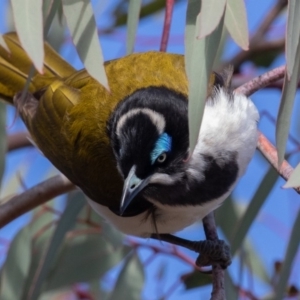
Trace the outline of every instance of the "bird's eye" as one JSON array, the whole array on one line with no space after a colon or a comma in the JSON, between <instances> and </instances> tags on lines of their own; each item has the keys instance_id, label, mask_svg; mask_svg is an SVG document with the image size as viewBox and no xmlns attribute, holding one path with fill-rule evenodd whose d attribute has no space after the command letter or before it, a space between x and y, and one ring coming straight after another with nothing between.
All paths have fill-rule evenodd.
<instances>
[{"instance_id":1,"label":"bird's eye","mask_svg":"<svg viewBox=\"0 0 300 300\"><path fill-rule=\"evenodd\" d=\"M164 152L162 153L158 156L158 157L156 161L159 163L163 163L166 159L167 158L167 154Z\"/></svg>"}]
</instances>

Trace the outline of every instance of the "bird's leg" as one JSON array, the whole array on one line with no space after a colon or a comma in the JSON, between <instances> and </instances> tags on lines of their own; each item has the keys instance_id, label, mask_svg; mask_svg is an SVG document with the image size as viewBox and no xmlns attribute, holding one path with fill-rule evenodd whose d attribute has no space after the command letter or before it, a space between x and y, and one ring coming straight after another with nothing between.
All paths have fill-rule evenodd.
<instances>
[{"instance_id":1,"label":"bird's leg","mask_svg":"<svg viewBox=\"0 0 300 300\"><path fill-rule=\"evenodd\" d=\"M231 263L230 247L222 240L217 240L213 241L209 240L195 241L191 241L181 238L175 236L170 234L152 234L151 238L152 238L170 243L175 244L199 253L199 255L196 261L196 265L200 267L205 266L216 264L220 264L223 269L226 269Z\"/></svg>"}]
</instances>

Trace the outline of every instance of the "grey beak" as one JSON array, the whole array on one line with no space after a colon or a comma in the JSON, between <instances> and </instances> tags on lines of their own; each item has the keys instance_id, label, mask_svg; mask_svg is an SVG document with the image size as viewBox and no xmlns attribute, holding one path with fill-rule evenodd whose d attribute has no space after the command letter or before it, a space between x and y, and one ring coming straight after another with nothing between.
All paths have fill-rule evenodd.
<instances>
[{"instance_id":1,"label":"grey beak","mask_svg":"<svg viewBox=\"0 0 300 300\"><path fill-rule=\"evenodd\" d=\"M130 171L124 183L123 190L122 198L120 206L120 215L122 215L125 211L128 206L137 194L148 184L149 180L148 178L144 179L143 180L137 177L135 173L136 168L137 167L133 166Z\"/></svg>"}]
</instances>

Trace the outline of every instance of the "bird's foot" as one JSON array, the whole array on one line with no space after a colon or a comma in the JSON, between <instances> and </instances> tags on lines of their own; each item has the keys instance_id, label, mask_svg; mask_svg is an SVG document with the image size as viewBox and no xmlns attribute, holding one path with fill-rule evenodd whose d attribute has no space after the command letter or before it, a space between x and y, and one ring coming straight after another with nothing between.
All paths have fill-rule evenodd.
<instances>
[{"instance_id":1,"label":"bird's foot","mask_svg":"<svg viewBox=\"0 0 300 300\"><path fill-rule=\"evenodd\" d=\"M191 241L174 236L170 234L161 234L159 235L152 235L152 238L167 242L187 248L200 254L199 255L196 261L196 265L200 267L211 265L219 264L225 270L231 263L230 247L222 240L215 240Z\"/></svg>"},{"instance_id":2,"label":"bird's foot","mask_svg":"<svg viewBox=\"0 0 300 300\"><path fill-rule=\"evenodd\" d=\"M194 242L194 248L193 250L198 253L199 253L199 255L196 261L196 265L200 267L205 266L211 265L218 264L224 269L226 269L231 263L230 247L222 240L217 240L213 241L209 240L203 240L205 241Z\"/></svg>"}]
</instances>

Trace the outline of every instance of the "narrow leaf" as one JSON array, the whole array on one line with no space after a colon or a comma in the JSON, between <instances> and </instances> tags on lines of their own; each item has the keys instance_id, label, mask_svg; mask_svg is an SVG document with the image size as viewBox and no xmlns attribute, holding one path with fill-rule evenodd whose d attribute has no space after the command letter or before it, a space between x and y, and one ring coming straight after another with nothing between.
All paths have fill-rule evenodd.
<instances>
[{"instance_id":1,"label":"narrow leaf","mask_svg":"<svg viewBox=\"0 0 300 300\"><path fill-rule=\"evenodd\" d=\"M6 260L1 270L0 285L0 299L3 300L21 299L21 296L24 288L26 278L28 274L31 258L31 236L29 228L25 226L15 237L10 245L10 246Z\"/></svg>"},{"instance_id":2,"label":"narrow leaf","mask_svg":"<svg viewBox=\"0 0 300 300\"><path fill-rule=\"evenodd\" d=\"M118 278L114 289L112 293L108 299L111 300L121 299L140 300L141 298L141 294L144 282L144 273L143 266L141 263L137 254L133 253L133 254L128 256L120 273Z\"/></svg>"},{"instance_id":3,"label":"narrow leaf","mask_svg":"<svg viewBox=\"0 0 300 300\"><path fill-rule=\"evenodd\" d=\"M275 299L273 300L279 300L284 299L284 297L287 287L289 277L291 273L292 265L298 249L300 240L300 210L299 210L295 221L293 227L288 245L285 256L285 259L282 265L282 268L280 272L278 282L275 288Z\"/></svg>"},{"instance_id":4,"label":"narrow leaf","mask_svg":"<svg viewBox=\"0 0 300 300\"><path fill-rule=\"evenodd\" d=\"M187 14L186 34L185 37L186 53L185 57L186 69L189 81L189 105L188 109L189 121L189 131L190 153L192 153L197 143L199 133L204 110L208 87L209 79L221 38L223 26L223 17L216 30L211 35L199 40L195 37L198 35L195 28L199 28L199 15L197 18L197 15L200 9L200 5L199 0L191 0L188 5Z\"/></svg>"},{"instance_id":5,"label":"narrow leaf","mask_svg":"<svg viewBox=\"0 0 300 300\"><path fill-rule=\"evenodd\" d=\"M240 212L239 215L236 208L236 204L230 196L219 209L215 212L216 219L216 223L219 225L227 240L231 240L233 231L236 227L236 224L238 224L238 220L241 216ZM253 248L252 243L251 244L247 238L243 244L243 246L249 257L250 258L244 262L252 270L253 274L257 275L261 280L269 284L270 282L267 272L261 260L261 258L258 254ZM229 297L227 299L235 299ZM248 263L251 262L251 265ZM227 217L230 216L230 218Z\"/></svg>"},{"instance_id":6,"label":"narrow leaf","mask_svg":"<svg viewBox=\"0 0 300 300\"><path fill-rule=\"evenodd\" d=\"M4 103L0 102L0 185L1 187L2 177L4 172L5 166L5 156L7 148L6 126L6 106Z\"/></svg>"},{"instance_id":7,"label":"narrow leaf","mask_svg":"<svg viewBox=\"0 0 300 300\"><path fill-rule=\"evenodd\" d=\"M249 49L249 37L246 10L244 0L227 0L227 3L225 13L225 25L234 41L239 45L242 49L247 50Z\"/></svg>"},{"instance_id":8,"label":"narrow leaf","mask_svg":"<svg viewBox=\"0 0 300 300\"><path fill-rule=\"evenodd\" d=\"M86 69L90 75L94 78L107 89L109 89L107 77L105 72L103 56L97 33L97 28L90 0L75 1L73 0L63 0L63 9L67 24L71 34L74 43L81 59L84 64Z\"/></svg>"},{"instance_id":9,"label":"narrow leaf","mask_svg":"<svg viewBox=\"0 0 300 300\"><path fill-rule=\"evenodd\" d=\"M278 165L280 166L284 158L286 146L287 141L290 127L290 122L295 98L295 94L297 89L300 73L300 44L298 44L294 68L295 72L294 71L289 82L287 72L285 74L284 82L280 104L277 120L276 129L276 145L278 153Z\"/></svg>"},{"instance_id":10,"label":"narrow leaf","mask_svg":"<svg viewBox=\"0 0 300 300\"><path fill-rule=\"evenodd\" d=\"M212 33L216 28L221 20L222 17L224 13L226 2L226 0L202 0L201 10L199 15L198 34L198 38L200 39Z\"/></svg>"},{"instance_id":11,"label":"narrow leaf","mask_svg":"<svg viewBox=\"0 0 300 300\"><path fill-rule=\"evenodd\" d=\"M2 46L7 52L11 52L10 51L1 33L0 35L0 46Z\"/></svg>"},{"instance_id":12,"label":"narrow leaf","mask_svg":"<svg viewBox=\"0 0 300 300\"><path fill-rule=\"evenodd\" d=\"M130 0L129 3L128 13L127 22L127 34L126 49L126 53L127 55L132 53L134 49L134 46L137 29L139 18L141 7L142 1L140 0Z\"/></svg>"},{"instance_id":13,"label":"narrow leaf","mask_svg":"<svg viewBox=\"0 0 300 300\"><path fill-rule=\"evenodd\" d=\"M37 271L32 281L32 285L30 287L29 292L26 299L35 300L39 297L43 283L53 262L57 252L59 249L66 234L75 224L77 216L83 207L86 201L79 193L80 197L75 197L68 204L66 208L59 221L48 247Z\"/></svg>"},{"instance_id":14,"label":"narrow leaf","mask_svg":"<svg viewBox=\"0 0 300 300\"><path fill-rule=\"evenodd\" d=\"M270 167L264 178L261 182L254 195L250 202L250 203L245 213L241 218L237 226L235 226L236 230L233 236L231 244L231 251L233 256L236 251L240 248L249 229L261 208L275 184L278 178L278 174L273 167Z\"/></svg>"},{"instance_id":15,"label":"narrow leaf","mask_svg":"<svg viewBox=\"0 0 300 300\"><path fill-rule=\"evenodd\" d=\"M183 275L181 277L181 281L182 281L184 285L186 290L205 286L212 283L212 277L207 274L202 273L197 270L195 270L191 272Z\"/></svg>"},{"instance_id":16,"label":"narrow leaf","mask_svg":"<svg viewBox=\"0 0 300 300\"><path fill-rule=\"evenodd\" d=\"M22 46L29 56L38 72L43 73L44 50L43 33L43 23L42 0L11 0L15 26Z\"/></svg>"},{"instance_id":17,"label":"narrow leaf","mask_svg":"<svg viewBox=\"0 0 300 300\"><path fill-rule=\"evenodd\" d=\"M286 46L286 50L287 72L289 80L292 75L294 68L296 56L297 51L299 42L300 34L300 21L299 23L300 15L300 1L296 0L292 0L288 1L288 12L287 25Z\"/></svg>"},{"instance_id":18,"label":"narrow leaf","mask_svg":"<svg viewBox=\"0 0 300 300\"><path fill-rule=\"evenodd\" d=\"M292 188L299 187L300 185L300 162L294 170L290 177L283 187L286 188Z\"/></svg>"}]
</instances>

